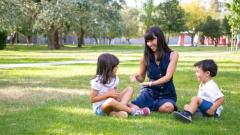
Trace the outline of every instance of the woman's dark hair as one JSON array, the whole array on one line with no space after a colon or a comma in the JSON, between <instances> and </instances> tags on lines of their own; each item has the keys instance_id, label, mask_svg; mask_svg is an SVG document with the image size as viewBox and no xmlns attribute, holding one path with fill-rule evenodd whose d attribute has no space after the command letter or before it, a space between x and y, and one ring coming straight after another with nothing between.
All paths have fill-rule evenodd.
<instances>
[{"instance_id":1,"label":"woman's dark hair","mask_svg":"<svg viewBox=\"0 0 240 135\"><path fill-rule=\"evenodd\" d=\"M115 77L115 75L113 75L113 71L114 67L116 67L119 63L119 59L115 56L111 54L107 53L103 53L105 54L102 54L98 57L97 66L96 76L95 77L98 75L100 75L100 80L99 80L102 84L106 84L110 82L112 77Z\"/></svg>"},{"instance_id":2,"label":"woman's dark hair","mask_svg":"<svg viewBox=\"0 0 240 135\"><path fill-rule=\"evenodd\" d=\"M157 61L161 61L164 56L164 55L166 52L170 52L173 51L169 48L164 36L164 35L161 29L157 26L152 26L154 27L150 27L146 32L144 37L145 41L144 57L144 61L145 65L148 65L150 63L150 59L153 54L152 50L151 49L147 44L147 42L153 40L153 39L157 39Z\"/></svg>"},{"instance_id":3,"label":"woman's dark hair","mask_svg":"<svg viewBox=\"0 0 240 135\"><path fill-rule=\"evenodd\" d=\"M205 59L207 60L203 60L195 63L194 66L195 67L199 67L205 72L209 71L210 72L210 76L213 77L217 75L217 72L218 68L216 63L211 59Z\"/></svg>"}]
</instances>

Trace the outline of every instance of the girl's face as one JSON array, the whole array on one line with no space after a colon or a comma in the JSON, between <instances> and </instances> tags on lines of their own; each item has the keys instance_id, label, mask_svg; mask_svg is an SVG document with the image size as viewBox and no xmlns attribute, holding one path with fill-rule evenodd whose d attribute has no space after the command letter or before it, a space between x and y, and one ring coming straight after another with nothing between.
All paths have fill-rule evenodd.
<instances>
[{"instance_id":1,"label":"girl's face","mask_svg":"<svg viewBox=\"0 0 240 135\"><path fill-rule=\"evenodd\" d=\"M116 75L118 68L118 66L115 66L113 69L113 75Z\"/></svg>"},{"instance_id":2,"label":"girl's face","mask_svg":"<svg viewBox=\"0 0 240 135\"><path fill-rule=\"evenodd\" d=\"M208 71L205 72L201 69L203 68L197 67L196 68L196 73L195 71L196 78L200 83L204 83L208 81L210 76L210 72Z\"/></svg>"},{"instance_id":3,"label":"girl's face","mask_svg":"<svg viewBox=\"0 0 240 135\"><path fill-rule=\"evenodd\" d=\"M157 50L157 38L155 38L152 40L147 41L147 46L155 53Z\"/></svg>"}]
</instances>

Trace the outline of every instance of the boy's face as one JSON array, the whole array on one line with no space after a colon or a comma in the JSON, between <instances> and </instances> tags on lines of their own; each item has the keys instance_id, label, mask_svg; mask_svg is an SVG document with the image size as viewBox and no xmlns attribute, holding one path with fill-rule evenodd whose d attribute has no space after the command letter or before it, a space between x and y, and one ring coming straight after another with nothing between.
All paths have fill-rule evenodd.
<instances>
[{"instance_id":1,"label":"boy's face","mask_svg":"<svg viewBox=\"0 0 240 135\"><path fill-rule=\"evenodd\" d=\"M196 78L199 82L204 83L208 80L210 76L210 72L208 71L204 72L201 67L196 67L196 73L195 71Z\"/></svg>"}]
</instances>

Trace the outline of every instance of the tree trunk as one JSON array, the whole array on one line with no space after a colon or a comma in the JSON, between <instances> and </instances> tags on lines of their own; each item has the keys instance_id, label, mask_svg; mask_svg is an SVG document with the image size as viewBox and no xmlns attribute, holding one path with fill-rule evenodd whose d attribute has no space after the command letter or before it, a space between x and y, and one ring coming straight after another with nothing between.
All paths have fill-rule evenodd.
<instances>
[{"instance_id":1,"label":"tree trunk","mask_svg":"<svg viewBox=\"0 0 240 135\"><path fill-rule=\"evenodd\" d=\"M200 44L203 45L204 45L204 36L200 36Z\"/></svg>"},{"instance_id":2,"label":"tree trunk","mask_svg":"<svg viewBox=\"0 0 240 135\"><path fill-rule=\"evenodd\" d=\"M191 46L194 46L193 41L194 43L194 35L196 34L191 34Z\"/></svg>"},{"instance_id":3,"label":"tree trunk","mask_svg":"<svg viewBox=\"0 0 240 135\"><path fill-rule=\"evenodd\" d=\"M28 35L27 38L27 42L28 44L32 44L32 35Z\"/></svg>"},{"instance_id":4,"label":"tree trunk","mask_svg":"<svg viewBox=\"0 0 240 135\"><path fill-rule=\"evenodd\" d=\"M20 33L16 32L16 42L19 43L20 43L19 38L19 34Z\"/></svg>"},{"instance_id":5,"label":"tree trunk","mask_svg":"<svg viewBox=\"0 0 240 135\"><path fill-rule=\"evenodd\" d=\"M110 37L109 40L108 45L112 45L111 44L112 39Z\"/></svg>"},{"instance_id":6,"label":"tree trunk","mask_svg":"<svg viewBox=\"0 0 240 135\"><path fill-rule=\"evenodd\" d=\"M59 36L59 45L62 47L64 47L62 34L60 31Z\"/></svg>"},{"instance_id":7,"label":"tree trunk","mask_svg":"<svg viewBox=\"0 0 240 135\"><path fill-rule=\"evenodd\" d=\"M125 39L127 40L128 44L131 44L130 39L130 38Z\"/></svg>"},{"instance_id":8,"label":"tree trunk","mask_svg":"<svg viewBox=\"0 0 240 135\"><path fill-rule=\"evenodd\" d=\"M81 46L84 45L84 37L85 31L81 28L79 32L77 32L78 45L78 49L79 48L83 47Z\"/></svg>"},{"instance_id":9,"label":"tree trunk","mask_svg":"<svg viewBox=\"0 0 240 135\"><path fill-rule=\"evenodd\" d=\"M14 45L16 38L16 33L15 31L12 35L11 42L12 45Z\"/></svg>"},{"instance_id":10,"label":"tree trunk","mask_svg":"<svg viewBox=\"0 0 240 135\"><path fill-rule=\"evenodd\" d=\"M96 36L93 36L93 37L95 40L95 44L98 44L98 40Z\"/></svg>"},{"instance_id":11,"label":"tree trunk","mask_svg":"<svg viewBox=\"0 0 240 135\"><path fill-rule=\"evenodd\" d=\"M59 40L58 34L58 30L57 30L52 26L50 30L48 32L48 36L47 34L48 38L48 48L51 49L60 49Z\"/></svg>"}]
</instances>

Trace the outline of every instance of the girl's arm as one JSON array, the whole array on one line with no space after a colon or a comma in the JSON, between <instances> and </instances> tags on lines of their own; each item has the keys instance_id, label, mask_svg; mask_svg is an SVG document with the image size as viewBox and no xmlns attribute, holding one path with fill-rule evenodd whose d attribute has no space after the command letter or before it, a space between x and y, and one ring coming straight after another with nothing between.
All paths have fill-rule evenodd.
<instances>
[{"instance_id":1,"label":"girl's arm","mask_svg":"<svg viewBox=\"0 0 240 135\"><path fill-rule=\"evenodd\" d=\"M91 93L90 94L90 99L92 103L98 102L103 100L109 98L109 97L116 98L119 96L119 92L118 94L115 90L110 90L104 94L99 96L97 96L98 94L98 90L92 89Z\"/></svg>"},{"instance_id":2,"label":"girl's arm","mask_svg":"<svg viewBox=\"0 0 240 135\"><path fill-rule=\"evenodd\" d=\"M215 115L214 114L218 107L219 107L223 104L224 100L224 97L221 97L217 99L213 104L211 108L207 110L207 114L211 115Z\"/></svg>"},{"instance_id":3,"label":"girl's arm","mask_svg":"<svg viewBox=\"0 0 240 135\"><path fill-rule=\"evenodd\" d=\"M142 83L142 85L149 86L151 86L165 83L169 81L172 77L176 69L179 56L179 54L175 51L173 51L170 56L170 60L166 73L166 75L159 79L155 81L150 82L146 82Z\"/></svg>"},{"instance_id":4,"label":"girl's arm","mask_svg":"<svg viewBox=\"0 0 240 135\"><path fill-rule=\"evenodd\" d=\"M131 75L131 80L135 81L135 80L139 82L143 82L145 79L146 71L146 67L144 63L144 59L143 56L140 60L140 68L139 73L136 73Z\"/></svg>"}]
</instances>

